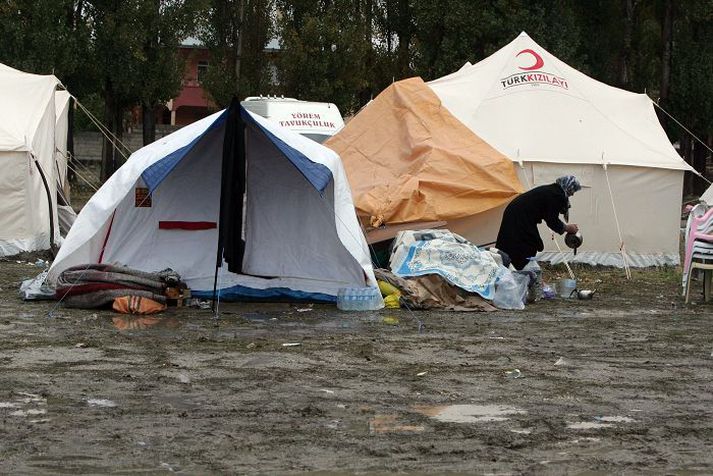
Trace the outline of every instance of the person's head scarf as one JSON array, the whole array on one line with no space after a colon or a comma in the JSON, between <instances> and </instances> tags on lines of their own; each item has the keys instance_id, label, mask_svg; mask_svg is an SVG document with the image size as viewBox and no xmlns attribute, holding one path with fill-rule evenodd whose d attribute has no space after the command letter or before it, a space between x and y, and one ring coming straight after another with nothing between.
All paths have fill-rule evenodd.
<instances>
[{"instance_id":1,"label":"person's head scarf","mask_svg":"<svg viewBox=\"0 0 713 476\"><path fill-rule=\"evenodd\" d=\"M571 175L567 175L556 179L556 183L562 188L565 193L567 197L571 196L582 188L581 185L575 176Z\"/></svg>"}]
</instances>

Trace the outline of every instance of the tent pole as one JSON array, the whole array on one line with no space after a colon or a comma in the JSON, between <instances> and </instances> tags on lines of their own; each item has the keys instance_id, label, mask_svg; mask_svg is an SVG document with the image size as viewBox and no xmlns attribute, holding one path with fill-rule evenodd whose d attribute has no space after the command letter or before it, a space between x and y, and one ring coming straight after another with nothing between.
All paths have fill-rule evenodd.
<instances>
[{"instance_id":1,"label":"tent pole","mask_svg":"<svg viewBox=\"0 0 713 476\"><path fill-rule=\"evenodd\" d=\"M621 251L626 276L627 280L633 279L632 277L626 253L625 246L622 235L621 228L613 196L613 192L611 186L608 174L608 170L607 165L604 161L604 154L602 153L603 168L605 173L605 176L608 187L611 202L618 234L620 242L620 253Z\"/></svg>"},{"instance_id":2,"label":"tent pole","mask_svg":"<svg viewBox=\"0 0 713 476\"><path fill-rule=\"evenodd\" d=\"M49 246L54 256L56 253L54 246L54 225L53 208L53 204L50 190L48 182L46 177L39 163L34 156L32 156L35 164L38 170L42 180L47 195L49 212L50 234L50 241Z\"/></svg>"}]
</instances>

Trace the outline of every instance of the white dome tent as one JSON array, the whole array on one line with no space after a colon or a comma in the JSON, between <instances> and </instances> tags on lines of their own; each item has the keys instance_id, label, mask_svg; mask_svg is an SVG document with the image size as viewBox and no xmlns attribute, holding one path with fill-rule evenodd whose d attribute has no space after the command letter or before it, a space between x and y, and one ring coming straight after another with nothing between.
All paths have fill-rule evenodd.
<instances>
[{"instance_id":1,"label":"white dome tent","mask_svg":"<svg viewBox=\"0 0 713 476\"><path fill-rule=\"evenodd\" d=\"M340 287L377 286L365 239L357 221L349 187L339 156L335 152L240 107L239 114L245 126L245 149L244 210L231 210L241 217L239 225L245 248L240 272L229 272L224 263L217 274L220 300L250 298L269 299L278 298L335 301ZM221 213L224 139L230 110L225 110L193 123L137 151L98 191L82 209L49 271L48 282L53 285L62 271L72 266L100 263L116 264L151 272L170 268L176 271L198 297L210 297L213 292Z\"/></svg>"}]
</instances>

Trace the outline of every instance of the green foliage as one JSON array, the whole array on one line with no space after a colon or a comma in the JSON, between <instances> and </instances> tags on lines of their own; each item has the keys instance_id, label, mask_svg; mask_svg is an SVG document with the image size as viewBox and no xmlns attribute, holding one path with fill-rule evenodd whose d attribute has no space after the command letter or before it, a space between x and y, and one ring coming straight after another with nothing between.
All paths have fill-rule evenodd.
<instances>
[{"instance_id":1,"label":"green foliage","mask_svg":"<svg viewBox=\"0 0 713 476\"><path fill-rule=\"evenodd\" d=\"M175 97L179 90L184 66L178 54L178 47L182 38L192 30L192 14L194 10L194 2L178 0L88 0L86 19L92 28L91 59L101 79L103 93L113 95L118 107L124 108L140 102L154 104Z\"/></svg>"},{"instance_id":2,"label":"green foliage","mask_svg":"<svg viewBox=\"0 0 713 476\"><path fill-rule=\"evenodd\" d=\"M282 94L303 99L335 102L345 114L356 111L393 81L417 75L429 80L457 70L467 61L474 63L490 55L524 30L550 52L602 82L658 97L667 69L663 61L663 20L666 5L674 5L670 86L664 106L702 138L713 140L713 0L408 0L1 0L0 5L0 61L14 67L38 73L55 73L79 99L99 94L110 109L120 111L136 104L157 104L177 95L184 67L177 51L181 38L197 35L211 51L211 65L203 84L219 106L226 105L233 95ZM672 140L684 138L684 131L669 123ZM266 51L265 46L274 39L280 42L278 51Z\"/></svg>"},{"instance_id":3,"label":"green foliage","mask_svg":"<svg viewBox=\"0 0 713 476\"><path fill-rule=\"evenodd\" d=\"M202 84L219 106L226 106L234 95L243 98L247 96L267 93L271 79L268 57L265 47L273 34L273 29L271 12L274 11L273 0L209 0L203 6L200 12L199 35L204 44L209 48L211 55L211 65ZM242 23L240 16L241 2L244 9ZM237 68L239 59L239 79Z\"/></svg>"},{"instance_id":4,"label":"green foliage","mask_svg":"<svg viewBox=\"0 0 713 476\"><path fill-rule=\"evenodd\" d=\"M77 21L77 17L82 15L82 2L71 0L4 0L0 5L0 62L20 70L43 74L54 74L60 78L66 87L76 95L92 90L95 78L85 55L89 41L89 25L82 21Z\"/></svg>"},{"instance_id":5,"label":"green foliage","mask_svg":"<svg viewBox=\"0 0 713 476\"><path fill-rule=\"evenodd\" d=\"M359 105L359 98L367 99L375 92L373 74L375 67L375 49L372 39L372 24L366 20L374 13L373 2L356 0L337 0L333 2L323 2L316 0L289 2L278 0L277 5L282 14L277 24L281 39L278 68L281 91L286 95L310 100L334 102L344 112L354 111Z\"/></svg>"},{"instance_id":6,"label":"green foliage","mask_svg":"<svg viewBox=\"0 0 713 476\"><path fill-rule=\"evenodd\" d=\"M677 13L678 19L674 33L675 37L672 64L672 89L670 105L675 116L700 136L713 136L713 0L687 0L679 3Z\"/></svg>"}]
</instances>

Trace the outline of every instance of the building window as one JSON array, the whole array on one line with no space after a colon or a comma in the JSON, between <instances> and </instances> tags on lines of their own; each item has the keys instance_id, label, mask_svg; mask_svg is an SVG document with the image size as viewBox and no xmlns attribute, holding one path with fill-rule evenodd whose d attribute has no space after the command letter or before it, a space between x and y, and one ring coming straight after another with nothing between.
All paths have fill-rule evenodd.
<instances>
[{"instance_id":1,"label":"building window","mask_svg":"<svg viewBox=\"0 0 713 476\"><path fill-rule=\"evenodd\" d=\"M202 60L203 61L198 61L197 68L197 79L199 83L202 83L208 70L209 65L208 61Z\"/></svg>"}]
</instances>

